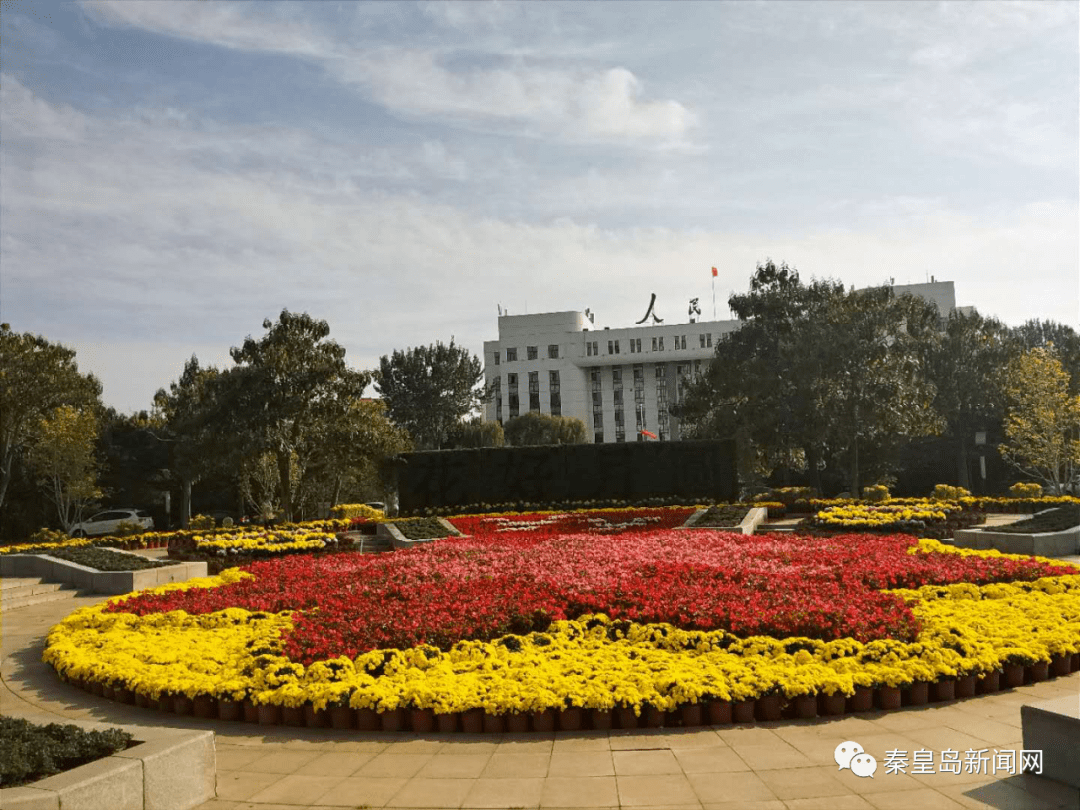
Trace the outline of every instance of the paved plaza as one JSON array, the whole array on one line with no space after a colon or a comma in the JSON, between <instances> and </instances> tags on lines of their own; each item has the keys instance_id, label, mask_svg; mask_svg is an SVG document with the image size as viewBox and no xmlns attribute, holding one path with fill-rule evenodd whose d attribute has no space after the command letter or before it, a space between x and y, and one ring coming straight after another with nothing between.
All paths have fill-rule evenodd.
<instances>
[{"instance_id":1,"label":"paved plaza","mask_svg":"<svg viewBox=\"0 0 1080 810\"><path fill-rule=\"evenodd\" d=\"M885 751L930 751L936 765L946 749L997 752L1023 750L1020 705L1066 696L1080 697L1080 673L991 695L887 713L873 712L828 719L686 729L509 735L364 734L203 721L122 705L90 695L62 683L40 659L46 630L76 608L101 601L104 597L86 597L5 611L2 617L1 714L45 722L86 721L125 726L137 736L140 727L208 728L217 732L217 798L200 806L200 810L297 810L301 808L709 808L773 810L805 808L931 810L938 808L1080 809L1080 792L1041 777L1015 774L885 773ZM833 758L837 744L855 740L880 763L875 776L864 778L837 767Z\"/></svg>"}]
</instances>

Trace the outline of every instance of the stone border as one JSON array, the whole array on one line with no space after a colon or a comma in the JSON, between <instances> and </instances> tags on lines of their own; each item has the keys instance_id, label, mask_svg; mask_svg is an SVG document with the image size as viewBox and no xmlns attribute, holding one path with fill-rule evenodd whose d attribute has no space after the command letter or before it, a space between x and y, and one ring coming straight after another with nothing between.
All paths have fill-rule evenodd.
<instances>
[{"instance_id":1,"label":"stone border","mask_svg":"<svg viewBox=\"0 0 1080 810\"><path fill-rule=\"evenodd\" d=\"M181 562L171 565L137 571L100 571L75 563L42 554L9 554L0 556L0 576L13 577L38 577L45 581L59 582L70 584L87 593L118 595L175 582L182 582L192 578L207 576L207 562ZM126 551L110 548L100 547L105 550L120 554L131 554Z\"/></svg>"},{"instance_id":2,"label":"stone border","mask_svg":"<svg viewBox=\"0 0 1080 810\"><path fill-rule=\"evenodd\" d=\"M1041 750L1043 754L1043 766L1042 775L1071 786L1080 790L1080 748L1075 744L1080 732L1080 716L1077 697L1067 697L1021 706L1021 711L1024 749Z\"/></svg>"},{"instance_id":3,"label":"stone border","mask_svg":"<svg viewBox=\"0 0 1080 810\"><path fill-rule=\"evenodd\" d=\"M715 527L695 526L696 521L707 512L708 508L700 509L693 513L681 527L675 529L712 529L720 531L728 531L750 535L754 534L759 526L766 522L768 518L768 509L764 507L750 507L746 516L738 525L729 529L722 529Z\"/></svg>"},{"instance_id":4,"label":"stone border","mask_svg":"<svg viewBox=\"0 0 1080 810\"><path fill-rule=\"evenodd\" d=\"M382 522L377 525L376 532L376 537L384 537L389 536L394 550L401 550L428 543L441 538L432 538L412 539L406 538L392 522ZM435 519L453 536L462 537L462 533L444 518L439 517Z\"/></svg>"},{"instance_id":5,"label":"stone border","mask_svg":"<svg viewBox=\"0 0 1080 810\"><path fill-rule=\"evenodd\" d=\"M1080 553L1080 526L1063 531L1029 534L999 532L983 529L957 530L954 535L954 546L981 550L996 549L1004 553L1021 554L1048 557L1068 556Z\"/></svg>"},{"instance_id":6,"label":"stone border","mask_svg":"<svg viewBox=\"0 0 1080 810\"><path fill-rule=\"evenodd\" d=\"M216 797L216 754L214 733L210 731L186 731L142 743L119 753L21 787L3 789L3 810L92 810L107 808L114 810L188 810ZM111 727L103 724L93 724L97 727Z\"/></svg>"}]
</instances>

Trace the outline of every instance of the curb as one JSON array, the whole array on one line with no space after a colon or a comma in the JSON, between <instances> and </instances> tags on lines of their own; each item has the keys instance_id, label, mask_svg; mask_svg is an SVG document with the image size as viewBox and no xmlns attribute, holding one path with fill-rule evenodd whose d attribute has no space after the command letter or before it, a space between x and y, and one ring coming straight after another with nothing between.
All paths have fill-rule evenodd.
<instances>
[{"instance_id":1,"label":"curb","mask_svg":"<svg viewBox=\"0 0 1080 810\"><path fill-rule=\"evenodd\" d=\"M173 582L182 582L192 578L207 576L207 562L180 562L172 565L138 571L101 571L46 555L9 554L0 556L0 576L17 577L37 576L44 581L59 582L70 584L87 593L114 595L124 594ZM130 553L115 549L107 549L119 554Z\"/></svg>"},{"instance_id":2,"label":"curb","mask_svg":"<svg viewBox=\"0 0 1080 810\"><path fill-rule=\"evenodd\" d=\"M60 810L64 808L109 808L113 810L188 810L216 797L216 755L214 733L210 731L185 731L142 743L119 753L21 787L3 789L2 795L3 810Z\"/></svg>"}]
</instances>

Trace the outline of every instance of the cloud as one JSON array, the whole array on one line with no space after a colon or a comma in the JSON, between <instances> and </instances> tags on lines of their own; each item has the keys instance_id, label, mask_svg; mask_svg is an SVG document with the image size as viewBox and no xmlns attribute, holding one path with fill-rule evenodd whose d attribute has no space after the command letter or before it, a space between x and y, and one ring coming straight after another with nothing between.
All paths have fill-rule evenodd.
<instances>
[{"instance_id":1,"label":"cloud","mask_svg":"<svg viewBox=\"0 0 1080 810\"><path fill-rule=\"evenodd\" d=\"M347 38L336 36L302 20L285 20L276 15L281 5L259 4L254 12L249 4L206 2L143 2L139 0L100 0L85 5L109 22L233 49L274 53L312 59L323 65L327 73L347 85L362 89L365 95L390 110L412 116L436 118L461 125L497 126L501 131L582 141L658 143L667 146L683 144L696 119L693 113L677 101L644 99L642 81L625 67L546 66L517 58L501 65L452 69L444 64L447 48L355 47ZM471 25L479 18L494 26L505 13L499 6L482 11L458 9L430 12L456 26ZM457 55L491 58L493 52L464 46L453 52Z\"/></svg>"}]
</instances>

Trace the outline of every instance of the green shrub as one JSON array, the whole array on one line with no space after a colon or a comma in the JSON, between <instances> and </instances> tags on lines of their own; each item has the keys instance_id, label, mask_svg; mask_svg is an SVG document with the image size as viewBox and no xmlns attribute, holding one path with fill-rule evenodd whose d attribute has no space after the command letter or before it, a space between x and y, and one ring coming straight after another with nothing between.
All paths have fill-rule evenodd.
<instances>
[{"instance_id":1,"label":"green shrub","mask_svg":"<svg viewBox=\"0 0 1080 810\"><path fill-rule=\"evenodd\" d=\"M216 523L213 517L204 515L196 515L189 520L189 528L196 530L207 530L216 528Z\"/></svg>"},{"instance_id":2,"label":"green shrub","mask_svg":"<svg viewBox=\"0 0 1080 810\"><path fill-rule=\"evenodd\" d=\"M961 487L942 484L935 485L935 487L931 497L938 500L958 500L965 497L970 497L971 493L966 489Z\"/></svg>"},{"instance_id":3,"label":"green shrub","mask_svg":"<svg viewBox=\"0 0 1080 810\"><path fill-rule=\"evenodd\" d=\"M127 537L142 533L146 530L137 522L133 521L121 521L109 536L118 537Z\"/></svg>"},{"instance_id":4,"label":"green shrub","mask_svg":"<svg viewBox=\"0 0 1080 810\"><path fill-rule=\"evenodd\" d=\"M863 500L870 502L883 502L888 500L890 496L888 487L884 485L879 484L863 488Z\"/></svg>"},{"instance_id":5,"label":"green shrub","mask_svg":"<svg viewBox=\"0 0 1080 810\"><path fill-rule=\"evenodd\" d=\"M86 731L74 725L53 724L38 726L25 720L0 716L0 783L5 789L32 782L119 752L128 747L133 735L118 729Z\"/></svg>"},{"instance_id":6,"label":"green shrub","mask_svg":"<svg viewBox=\"0 0 1080 810\"><path fill-rule=\"evenodd\" d=\"M30 536L28 542L35 543L64 543L70 540L69 536L65 532L46 528L41 528Z\"/></svg>"}]
</instances>

